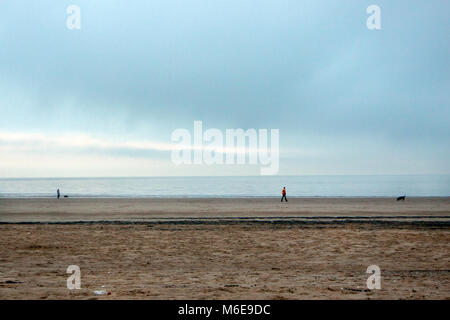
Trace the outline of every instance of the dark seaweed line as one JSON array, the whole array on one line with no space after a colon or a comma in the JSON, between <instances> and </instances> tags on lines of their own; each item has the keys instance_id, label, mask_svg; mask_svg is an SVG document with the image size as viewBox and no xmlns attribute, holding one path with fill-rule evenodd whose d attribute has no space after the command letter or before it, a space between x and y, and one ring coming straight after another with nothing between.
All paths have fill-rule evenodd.
<instances>
[{"instance_id":1,"label":"dark seaweed line","mask_svg":"<svg viewBox=\"0 0 450 320\"><path fill-rule=\"evenodd\" d=\"M430 221L423 220L401 221L395 221L379 220L371 218L370 220L364 219L332 218L311 220L279 219L265 219L244 217L246 218L206 218L164 219L142 221L124 220L110 220L88 221L61 221L33 222L29 221L17 222L0 222L0 225L150 225L239 225L327 225L344 225L348 224L375 225L390 227L406 226L448 228L450 227L450 221Z\"/></svg>"}]
</instances>

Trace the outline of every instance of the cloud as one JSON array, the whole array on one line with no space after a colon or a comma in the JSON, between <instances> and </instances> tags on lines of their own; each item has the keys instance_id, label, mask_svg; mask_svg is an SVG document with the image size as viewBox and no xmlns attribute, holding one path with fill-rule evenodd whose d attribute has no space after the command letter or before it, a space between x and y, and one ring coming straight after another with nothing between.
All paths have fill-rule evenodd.
<instances>
[{"instance_id":1,"label":"cloud","mask_svg":"<svg viewBox=\"0 0 450 320\"><path fill-rule=\"evenodd\" d=\"M153 142L149 141L125 141L101 139L90 136L86 134L78 133L66 133L59 135L55 135L51 136L47 134L39 133L22 133L0 132L0 144L7 146L13 146L25 150L32 150L37 151L49 148L68 149L72 150L79 149L100 149L116 149L145 150L169 151L174 148L173 144Z\"/></svg>"},{"instance_id":2,"label":"cloud","mask_svg":"<svg viewBox=\"0 0 450 320\"><path fill-rule=\"evenodd\" d=\"M189 144L181 144L177 142L173 142L167 143L150 141L126 140L118 138L114 139L108 139L96 137L87 134L79 133L64 133L60 135L50 135L42 133L8 132L0 132L0 147L4 150L9 150L36 152L47 152L51 151L58 152L69 152L76 153L83 151L91 153L93 152L108 153L116 151L122 151L128 155L131 153L148 151L157 151L164 152L184 150L188 151L203 150L213 151L222 153L231 152L239 154L253 152L270 152L270 146L264 147L249 148L248 142L242 147L226 145L225 139L223 139L223 146L210 146L206 141L199 145L195 145L192 138Z\"/></svg>"},{"instance_id":3,"label":"cloud","mask_svg":"<svg viewBox=\"0 0 450 320\"><path fill-rule=\"evenodd\" d=\"M391 163L396 162L396 170L412 173L428 172L429 168L443 173L448 172L450 99L449 38L443 36L448 28L448 3L396 1L379 0L382 18L382 30L372 31L366 29L367 5L358 0L340 1L260 1L253 3L238 0L222 1L184 1L178 0L135 2L78 0L82 19L80 31L67 30L65 22L68 1L43 0L32 4L22 0L0 1L0 121L2 158L21 153L21 157L46 153L82 158L90 154L127 159L135 158L167 161L174 146L170 140L171 131L181 127L190 128L194 120L202 120L208 128L280 128L281 157L290 160L289 171L301 174L305 170L342 173L358 167L361 172L392 172ZM345 158L348 164L336 164Z\"/></svg>"}]
</instances>

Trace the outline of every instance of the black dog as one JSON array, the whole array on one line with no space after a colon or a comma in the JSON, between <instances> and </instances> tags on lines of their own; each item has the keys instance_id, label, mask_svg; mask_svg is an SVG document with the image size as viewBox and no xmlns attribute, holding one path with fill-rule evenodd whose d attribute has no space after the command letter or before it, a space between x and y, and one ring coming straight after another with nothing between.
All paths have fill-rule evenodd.
<instances>
[{"instance_id":1,"label":"black dog","mask_svg":"<svg viewBox=\"0 0 450 320\"><path fill-rule=\"evenodd\" d=\"M400 200L405 201L406 196L401 196L399 197L398 198L397 196L396 201L402 201Z\"/></svg>"}]
</instances>

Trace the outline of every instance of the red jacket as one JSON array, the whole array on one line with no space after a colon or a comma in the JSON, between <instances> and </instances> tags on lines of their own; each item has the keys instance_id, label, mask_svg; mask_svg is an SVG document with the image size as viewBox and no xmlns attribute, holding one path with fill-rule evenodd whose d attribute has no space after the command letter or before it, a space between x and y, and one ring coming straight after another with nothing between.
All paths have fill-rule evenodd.
<instances>
[{"instance_id":1,"label":"red jacket","mask_svg":"<svg viewBox=\"0 0 450 320\"><path fill-rule=\"evenodd\" d=\"M286 195L286 190L284 188L282 191L282 195Z\"/></svg>"}]
</instances>

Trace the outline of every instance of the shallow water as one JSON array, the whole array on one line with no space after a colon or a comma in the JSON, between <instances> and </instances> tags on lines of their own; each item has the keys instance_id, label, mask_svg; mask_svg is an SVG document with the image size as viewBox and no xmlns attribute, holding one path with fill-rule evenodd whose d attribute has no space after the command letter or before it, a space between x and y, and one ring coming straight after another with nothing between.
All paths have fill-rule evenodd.
<instances>
[{"instance_id":1,"label":"shallow water","mask_svg":"<svg viewBox=\"0 0 450 320\"><path fill-rule=\"evenodd\" d=\"M37 197L56 197L56 189L60 188L62 195L73 197L217 197L278 197L285 185L289 196L312 197L389 197L401 195L414 196L450 196L450 175L387 175L353 176L348 175L330 176L262 176L240 177L173 177L109 178L62 178L0 179L0 197L22 198Z\"/></svg>"}]
</instances>

